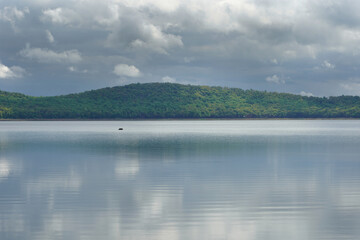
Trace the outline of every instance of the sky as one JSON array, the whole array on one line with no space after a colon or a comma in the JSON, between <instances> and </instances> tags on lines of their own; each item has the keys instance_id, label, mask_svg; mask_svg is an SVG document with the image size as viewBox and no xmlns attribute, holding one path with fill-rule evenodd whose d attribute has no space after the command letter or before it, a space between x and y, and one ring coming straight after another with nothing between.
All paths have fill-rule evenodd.
<instances>
[{"instance_id":1,"label":"sky","mask_svg":"<svg viewBox=\"0 0 360 240\"><path fill-rule=\"evenodd\" d=\"M46 96L80 92L88 90L134 83L157 82L171 82L185 84L219 86L293 93L308 96L360 95L360 1L346 0L187 0L67 0L60 1L50 0L1 0L0 5L0 90L24 93L35 96Z\"/></svg>"}]
</instances>

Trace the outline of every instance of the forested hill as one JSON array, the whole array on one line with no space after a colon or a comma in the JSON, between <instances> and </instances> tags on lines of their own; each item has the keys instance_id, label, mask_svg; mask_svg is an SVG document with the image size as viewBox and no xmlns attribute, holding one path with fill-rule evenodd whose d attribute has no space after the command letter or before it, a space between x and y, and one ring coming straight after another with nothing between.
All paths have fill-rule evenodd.
<instances>
[{"instance_id":1,"label":"forested hill","mask_svg":"<svg viewBox=\"0 0 360 240\"><path fill-rule=\"evenodd\" d=\"M0 118L5 119L91 119L152 118L360 118L360 96L344 96L324 98L308 97L298 95L231 88L184 85L168 83L148 83L146 84L135 84L89 91L81 93L50 97L34 97L21 94L0 91Z\"/></svg>"}]
</instances>

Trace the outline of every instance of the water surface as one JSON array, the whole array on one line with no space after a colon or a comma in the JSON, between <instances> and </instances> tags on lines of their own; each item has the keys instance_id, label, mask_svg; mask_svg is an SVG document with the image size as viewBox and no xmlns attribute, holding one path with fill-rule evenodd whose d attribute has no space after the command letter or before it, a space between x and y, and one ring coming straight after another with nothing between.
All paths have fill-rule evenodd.
<instances>
[{"instance_id":1,"label":"water surface","mask_svg":"<svg viewBox=\"0 0 360 240\"><path fill-rule=\"evenodd\" d=\"M258 240L319 239L359 239L360 232L360 120L271 120L261 121L240 120L236 121L127 121L79 122L0 122L0 239L167 239L254 239ZM125 131L117 131L122 126Z\"/></svg>"}]
</instances>

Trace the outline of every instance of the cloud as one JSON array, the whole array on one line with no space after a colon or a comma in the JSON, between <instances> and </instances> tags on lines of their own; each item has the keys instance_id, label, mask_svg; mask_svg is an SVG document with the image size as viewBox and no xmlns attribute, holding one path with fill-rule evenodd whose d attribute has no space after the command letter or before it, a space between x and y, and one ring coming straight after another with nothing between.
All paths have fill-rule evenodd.
<instances>
[{"instance_id":1,"label":"cloud","mask_svg":"<svg viewBox=\"0 0 360 240\"><path fill-rule=\"evenodd\" d=\"M166 76L161 79L163 83L164 82L168 82L172 83L176 82L176 79L168 76Z\"/></svg>"},{"instance_id":2,"label":"cloud","mask_svg":"<svg viewBox=\"0 0 360 240\"><path fill-rule=\"evenodd\" d=\"M71 67L68 67L68 70L71 72L83 73L87 73L89 71L87 69L81 70L80 70L77 68L73 66L69 66Z\"/></svg>"},{"instance_id":3,"label":"cloud","mask_svg":"<svg viewBox=\"0 0 360 240\"><path fill-rule=\"evenodd\" d=\"M332 64L326 60L322 63L322 67L326 69L333 69L336 67L334 66L336 65Z\"/></svg>"},{"instance_id":4,"label":"cloud","mask_svg":"<svg viewBox=\"0 0 360 240\"><path fill-rule=\"evenodd\" d=\"M342 1L315 1L312 3L313 9L318 16L337 27L342 27L357 28L360 20L360 17L358 13L360 10L360 3L356 1L346 0Z\"/></svg>"},{"instance_id":5,"label":"cloud","mask_svg":"<svg viewBox=\"0 0 360 240\"><path fill-rule=\"evenodd\" d=\"M26 7L21 10L16 7L13 7L7 6L2 9L0 9L0 20L2 20L10 23L12 27L15 32L18 32L18 28L16 26L16 22L23 19L25 16L25 14L27 14L30 12L28 8Z\"/></svg>"},{"instance_id":6,"label":"cloud","mask_svg":"<svg viewBox=\"0 0 360 240\"><path fill-rule=\"evenodd\" d=\"M346 95L360 95L360 80L358 79L350 79L349 81L341 83L339 85L345 92Z\"/></svg>"},{"instance_id":7,"label":"cloud","mask_svg":"<svg viewBox=\"0 0 360 240\"><path fill-rule=\"evenodd\" d=\"M183 59L185 63L190 63L194 61L196 59L193 57L184 57L184 59Z\"/></svg>"},{"instance_id":8,"label":"cloud","mask_svg":"<svg viewBox=\"0 0 360 240\"><path fill-rule=\"evenodd\" d=\"M305 96L310 97L314 96L313 93L309 92L301 91L300 94L301 96Z\"/></svg>"},{"instance_id":9,"label":"cloud","mask_svg":"<svg viewBox=\"0 0 360 240\"><path fill-rule=\"evenodd\" d=\"M277 65L278 64L278 60L276 59L271 59L270 62Z\"/></svg>"},{"instance_id":10,"label":"cloud","mask_svg":"<svg viewBox=\"0 0 360 240\"><path fill-rule=\"evenodd\" d=\"M110 32L107 37L106 46L113 47L125 46L129 50L154 52L160 54L168 54L168 50L175 47L182 47L183 44L181 36L166 32L165 27L160 24L152 22L142 11L142 9L138 9L135 7L130 7L120 3L106 3L98 5L98 8L91 9L92 15L90 16L87 11L84 11L81 6L73 9L62 7L51 9L47 9L42 12L41 20L44 22L50 22L56 24L69 25L79 27L86 27L101 29L105 29Z\"/></svg>"},{"instance_id":11,"label":"cloud","mask_svg":"<svg viewBox=\"0 0 360 240\"><path fill-rule=\"evenodd\" d=\"M140 70L133 65L121 64L119 64L114 67L113 73L119 76L133 77L137 77L141 76L141 74Z\"/></svg>"},{"instance_id":12,"label":"cloud","mask_svg":"<svg viewBox=\"0 0 360 240\"><path fill-rule=\"evenodd\" d=\"M108 26L111 32L107 38L107 45L111 47L117 46L121 46L125 47L130 50L140 51L153 52L160 54L167 54L170 49L179 47L183 47L182 37L178 35L167 33L159 26L149 22L146 20L141 18L137 19L132 19L129 17L123 17L123 19L121 18L115 23Z\"/></svg>"},{"instance_id":13,"label":"cloud","mask_svg":"<svg viewBox=\"0 0 360 240\"><path fill-rule=\"evenodd\" d=\"M77 69L73 66L69 66L71 67L68 67L68 70L71 72L75 72L76 70Z\"/></svg>"},{"instance_id":14,"label":"cloud","mask_svg":"<svg viewBox=\"0 0 360 240\"><path fill-rule=\"evenodd\" d=\"M20 10L16 7L11 7L7 6L2 9L0 9L0 20L2 20L10 22L14 22L18 20L22 20L24 18L25 14L29 13L29 9L27 8L22 9L24 10Z\"/></svg>"},{"instance_id":15,"label":"cloud","mask_svg":"<svg viewBox=\"0 0 360 240\"><path fill-rule=\"evenodd\" d=\"M27 44L26 48L20 51L20 55L26 58L35 60L42 63L77 63L83 60L80 53L78 50L71 50L60 52L56 52L48 49L36 48L30 48Z\"/></svg>"},{"instance_id":16,"label":"cloud","mask_svg":"<svg viewBox=\"0 0 360 240\"><path fill-rule=\"evenodd\" d=\"M167 34L163 32L159 27L151 24L146 24L141 27L140 32L141 35L136 39L129 44L135 48L141 48L152 51L162 54L167 54L167 49L174 47L182 47L183 43L181 37L171 34Z\"/></svg>"},{"instance_id":17,"label":"cloud","mask_svg":"<svg viewBox=\"0 0 360 240\"><path fill-rule=\"evenodd\" d=\"M267 82L279 84L284 84L285 82L285 80L281 78L276 75L272 75L272 76L265 77L267 78L265 79Z\"/></svg>"},{"instance_id":18,"label":"cloud","mask_svg":"<svg viewBox=\"0 0 360 240\"><path fill-rule=\"evenodd\" d=\"M330 63L328 60L323 61L320 65L319 65L313 68L314 70L319 71L324 71L336 69L334 68L336 67L335 64Z\"/></svg>"},{"instance_id":19,"label":"cloud","mask_svg":"<svg viewBox=\"0 0 360 240\"><path fill-rule=\"evenodd\" d=\"M49 30L44 31L46 32L46 36L49 42L50 43L54 43L55 41L55 40L52 34Z\"/></svg>"},{"instance_id":20,"label":"cloud","mask_svg":"<svg viewBox=\"0 0 360 240\"><path fill-rule=\"evenodd\" d=\"M80 91L113 85L112 70L119 63L130 63L135 66L141 66L141 70L146 72L146 81L161 81L163 76L171 73L171 77L192 84L215 85L263 90L300 92L305 88L317 95L338 94L337 90L347 92L345 88L339 87L340 81L335 82L330 74L337 74L336 79L348 79L355 76L359 76L360 70L356 63L360 62L360 35L359 20L360 2L347 0L343 1L318 1L296 0L285 1L253 0L207 0L189 0L185 2L180 0L144 0L140 1L122 0L98 1L94 0L74 1L27 0L14 2L14 7L0 7L0 18L1 40L0 49L2 61L22 66L32 73L30 81L38 82L33 87L11 86L14 90L42 95L57 91L62 94L71 91ZM54 73L54 81L62 80L63 85L54 90L51 82L44 76L43 62L61 63L68 62L67 68L82 60L81 55L88 56L82 63L82 69L91 69L87 75L88 80L86 85L74 81L76 74L68 74L64 78L64 66L51 68ZM20 56L35 60L23 62L18 53L27 42L37 47L23 50ZM283 83L292 79L285 90ZM105 81L98 81L102 76L107 76ZM77 56L75 60L69 56ZM14 34L14 29L20 30Z\"/></svg>"},{"instance_id":21,"label":"cloud","mask_svg":"<svg viewBox=\"0 0 360 240\"><path fill-rule=\"evenodd\" d=\"M73 10L69 9L58 8L54 9L47 9L42 11L43 15L41 16L41 20L45 22L49 21L56 24L68 24L74 21L76 14Z\"/></svg>"},{"instance_id":22,"label":"cloud","mask_svg":"<svg viewBox=\"0 0 360 240\"><path fill-rule=\"evenodd\" d=\"M26 72L25 69L22 68L18 66L15 66L9 67L1 63L0 64L0 78L6 79L9 78L19 78L23 77Z\"/></svg>"}]
</instances>

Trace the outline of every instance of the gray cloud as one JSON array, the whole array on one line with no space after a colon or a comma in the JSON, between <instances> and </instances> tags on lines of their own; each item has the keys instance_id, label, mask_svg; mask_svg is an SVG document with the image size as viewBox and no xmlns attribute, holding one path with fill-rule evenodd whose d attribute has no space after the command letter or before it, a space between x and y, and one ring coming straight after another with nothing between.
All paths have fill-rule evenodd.
<instances>
[{"instance_id":1,"label":"gray cloud","mask_svg":"<svg viewBox=\"0 0 360 240\"><path fill-rule=\"evenodd\" d=\"M30 48L28 45L26 48L20 51L20 55L26 58L33 59L39 62L46 63L76 63L81 61L82 59L81 55L78 50L69 50L61 52L56 52L48 49L36 48Z\"/></svg>"},{"instance_id":2,"label":"gray cloud","mask_svg":"<svg viewBox=\"0 0 360 240\"><path fill-rule=\"evenodd\" d=\"M359 28L360 17L358 13L359 13L360 9L360 3L356 1L348 0L344 0L340 1L323 1L319 2L315 1L312 4L314 11L323 19L337 26L343 26L351 28Z\"/></svg>"},{"instance_id":3,"label":"gray cloud","mask_svg":"<svg viewBox=\"0 0 360 240\"><path fill-rule=\"evenodd\" d=\"M354 95L360 95L360 79L358 78L353 78L355 79L350 79L347 81L342 82L339 84L340 88L344 90L345 92L345 94Z\"/></svg>"},{"instance_id":4,"label":"gray cloud","mask_svg":"<svg viewBox=\"0 0 360 240\"><path fill-rule=\"evenodd\" d=\"M346 94L350 92L339 85L360 75L359 69L356 64L360 59L360 21L357 13L360 8L360 4L349 0L337 2L328 0L313 2L304 0L280 1L255 0L243 1L232 0L220 1L213 0L207 1L190 0L185 3L179 0L164 1L97 1L93 0L81 1L40 1L16 0L11 3L0 3L0 25L3 33L0 37L0 45L1 59L14 65L24 66L30 74L25 77L39 87L33 89L20 85L0 85L0 88L14 89L21 92L25 89L34 94L50 94L49 89L55 93L67 93L70 89L78 91L114 85L118 84L118 75L114 74L114 66L120 63L140 67L142 74L135 79L140 82L160 81L165 76L170 76L178 82L247 88L298 93L305 89L317 95ZM92 69L86 75L86 85L80 80L78 75L71 75L74 71L65 71L58 63L69 64L66 68L73 66L77 69ZM55 89L43 72L44 62L51 67L53 78L60 85ZM35 47L23 48L28 43Z\"/></svg>"}]
</instances>

